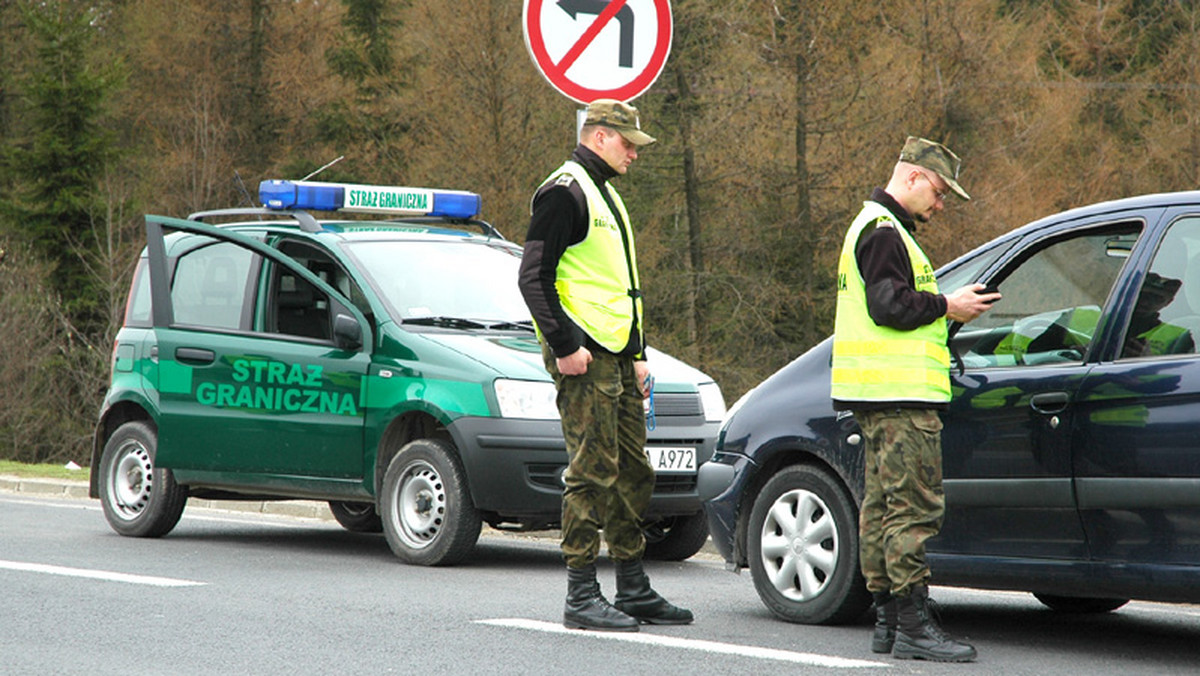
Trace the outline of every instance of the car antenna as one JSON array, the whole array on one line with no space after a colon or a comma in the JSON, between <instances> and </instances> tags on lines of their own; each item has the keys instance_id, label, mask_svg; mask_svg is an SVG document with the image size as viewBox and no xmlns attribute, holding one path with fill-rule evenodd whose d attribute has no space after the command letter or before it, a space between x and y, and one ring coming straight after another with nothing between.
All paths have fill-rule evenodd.
<instances>
[{"instance_id":1,"label":"car antenna","mask_svg":"<svg viewBox=\"0 0 1200 676\"><path fill-rule=\"evenodd\" d=\"M241 173L235 168L233 172L233 177L238 183L238 188L241 192L241 196L252 209L258 205L254 203L254 199L250 195L250 191L246 190L246 181L241 180ZM258 220L262 221L263 217L259 215Z\"/></svg>"},{"instance_id":2,"label":"car antenna","mask_svg":"<svg viewBox=\"0 0 1200 676\"><path fill-rule=\"evenodd\" d=\"M344 155L342 155L315 170L300 180L303 181L307 180L320 173L343 159L344 159Z\"/></svg>"}]
</instances>

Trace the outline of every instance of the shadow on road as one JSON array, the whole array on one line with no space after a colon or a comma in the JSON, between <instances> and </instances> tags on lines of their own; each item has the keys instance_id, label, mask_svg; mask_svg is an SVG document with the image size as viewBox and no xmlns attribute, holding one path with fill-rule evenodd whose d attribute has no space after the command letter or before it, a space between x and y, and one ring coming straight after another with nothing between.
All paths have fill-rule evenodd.
<instances>
[{"instance_id":1,"label":"shadow on road","mask_svg":"<svg viewBox=\"0 0 1200 676\"><path fill-rule=\"evenodd\" d=\"M1027 602L997 604L981 595L978 600L957 601L941 607L942 624L957 636L965 637L996 650L1031 651L1053 655L1054 659L1069 664L1074 656L1089 663L1104 662L1128 665L1131 660L1136 662L1140 673L1194 673L1200 661L1200 618L1193 613L1194 606L1178 606L1135 602L1109 613L1073 614L1050 610L1029 596Z\"/></svg>"},{"instance_id":2,"label":"shadow on road","mask_svg":"<svg viewBox=\"0 0 1200 676\"><path fill-rule=\"evenodd\" d=\"M331 556L380 560L404 565L393 554L382 534L354 533L329 524L275 526L249 522L242 524L224 522L216 524L200 520L186 519L170 533L162 538L162 542L197 544L227 545L286 553L290 556ZM518 566L524 568L561 568L562 560L556 540L533 535L503 533L487 530L481 536L470 557L455 568L502 568ZM126 543L137 538L122 539ZM119 536L110 532L105 535Z\"/></svg>"}]
</instances>

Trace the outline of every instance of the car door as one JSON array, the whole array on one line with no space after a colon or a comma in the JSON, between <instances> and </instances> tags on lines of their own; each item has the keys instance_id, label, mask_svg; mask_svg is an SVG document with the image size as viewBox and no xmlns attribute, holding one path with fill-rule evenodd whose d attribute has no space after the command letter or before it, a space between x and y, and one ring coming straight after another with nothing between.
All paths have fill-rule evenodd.
<instances>
[{"instance_id":1,"label":"car door","mask_svg":"<svg viewBox=\"0 0 1200 676\"><path fill-rule=\"evenodd\" d=\"M363 415L360 392L370 358L368 350L337 337L333 326L352 322L360 336L370 334L362 315L316 276L291 259L253 239L199 223L154 217L147 220L160 400L158 462L168 468L222 473L219 482L270 487L265 475L357 479L363 476ZM163 227L191 233L184 243L175 242L168 257ZM288 492L304 491L293 480Z\"/></svg>"},{"instance_id":2,"label":"car door","mask_svg":"<svg viewBox=\"0 0 1200 676\"><path fill-rule=\"evenodd\" d=\"M986 281L997 283L1003 296L990 311L956 331L951 346L958 360L952 367L953 399L944 417L944 469L947 515L941 535L930 543L930 551L978 556L1080 559L1088 553L1077 511L1073 482L1072 440L1077 392L1092 366L1087 358L1102 322L1112 291L1122 275L1131 245L1144 226L1139 219L1088 224L1042 236L1032 236L1010 251L998 269L988 273Z\"/></svg>"},{"instance_id":3,"label":"car door","mask_svg":"<svg viewBox=\"0 0 1200 676\"><path fill-rule=\"evenodd\" d=\"M1120 325L1112 332L1111 353L1084 380L1078 394L1079 435L1075 469L1079 507L1093 558L1110 562L1196 565L1200 558L1200 416L1196 415L1200 401L1200 268L1200 210L1171 213L1163 238L1153 248L1143 275L1130 284Z\"/></svg>"}]
</instances>

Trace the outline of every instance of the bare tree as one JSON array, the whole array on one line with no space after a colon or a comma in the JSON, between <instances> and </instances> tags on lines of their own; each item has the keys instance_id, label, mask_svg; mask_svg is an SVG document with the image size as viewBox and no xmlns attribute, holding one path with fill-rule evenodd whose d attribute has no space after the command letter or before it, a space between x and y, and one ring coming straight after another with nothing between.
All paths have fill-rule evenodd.
<instances>
[{"instance_id":1,"label":"bare tree","mask_svg":"<svg viewBox=\"0 0 1200 676\"><path fill-rule=\"evenodd\" d=\"M406 44L416 63L414 78L422 84L410 90L402 103L411 126L412 165L404 180L452 188L468 189L482 193L485 214L508 238L523 239L528 224L529 204L534 189L551 170L566 159L575 142L574 112L578 106L555 91L542 78L525 49L521 25L521 4L505 0L487 0L473 4L471 13L452 3L428 2L415 4L405 20L411 25L429 29L414 33Z\"/></svg>"}]
</instances>

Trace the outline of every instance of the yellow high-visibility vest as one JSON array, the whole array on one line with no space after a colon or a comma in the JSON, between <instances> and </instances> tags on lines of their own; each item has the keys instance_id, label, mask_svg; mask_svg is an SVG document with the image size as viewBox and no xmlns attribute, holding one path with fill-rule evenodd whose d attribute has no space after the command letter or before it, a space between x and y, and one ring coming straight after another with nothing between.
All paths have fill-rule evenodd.
<instances>
[{"instance_id":1,"label":"yellow high-visibility vest","mask_svg":"<svg viewBox=\"0 0 1200 676\"><path fill-rule=\"evenodd\" d=\"M621 198L606 181L604 186L621 216L618 220L583 167L574 161L567 161L547 178L546 182L561 180L566 174L578 182L587 201L589 221L587 235L582 241L567 248L557 264L555 284L562 306L568 317L600 345L613 352L622 352L628 345L635 318L639 330L643 330L641 292L638 278L633 234L628 214Z\"/></svg>"},{"instance_id":2,"label":"yellow high-visibility vest","mask_svg":"<svg viewBox=\"0 0 1200 676\"><path fill-rule=\"evenodd\" d=\"M938 293L936 278L929 260L912 237L886 208L876 202L866 202L847 233L839 260L837 282L838 286L831 375L832 397L839 401L888 402L892 401L943 403L950 401L948 330L947 322L941 318L908 332L876 324L868 313L865 284L857 264L855 249L864 229L882 220L887 221L900 235L906 246L914 273L914 285L917 290Z\"/></svg>"}]
</instances>

